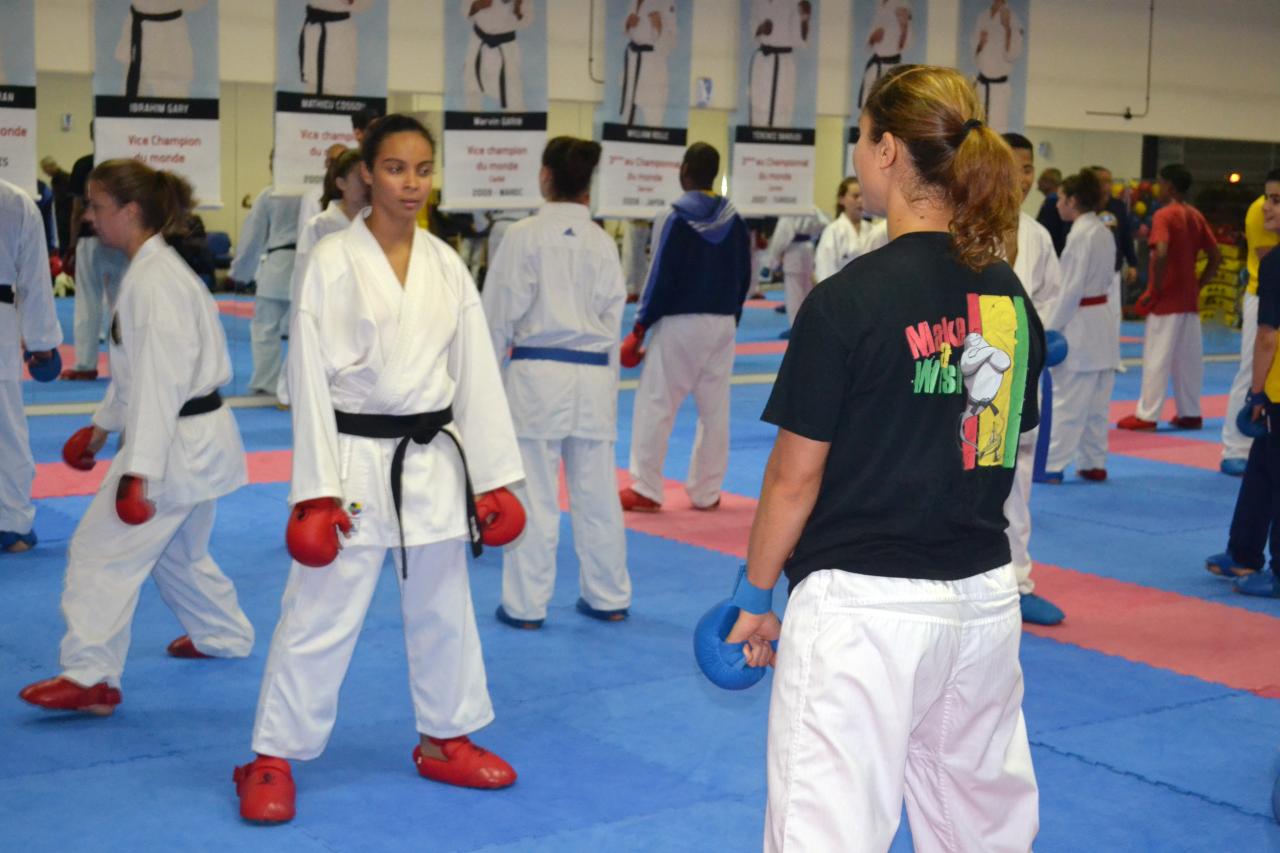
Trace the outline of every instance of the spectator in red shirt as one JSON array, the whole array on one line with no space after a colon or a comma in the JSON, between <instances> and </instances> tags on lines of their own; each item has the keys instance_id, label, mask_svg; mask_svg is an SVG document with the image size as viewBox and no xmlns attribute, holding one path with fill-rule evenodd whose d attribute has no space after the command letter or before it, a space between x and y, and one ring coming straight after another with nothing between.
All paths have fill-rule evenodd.
<instances>
[{"instance_id":1,"label":"spectator in red shirt","mask_svg":"<svg viewBox=\"0 0 1280 853\"><path fill-rule=\"evenodd\" d=\"M1203 350L1198 305L1199 288L1214 277L1222 259L1215 237L1202 214L1184 200L1193 180L1185 166L1177 164L1164 167L1159 174L1159 196L1163 206L1155 213L1149 240L1151 261L1148 290L1139 301L1150 306L1145 328L1141 393L1135 414L1120 419L1118 427L1131 430L1155 430L1171 373L1177 414L1170 423L1177 429L1201 429L1200 399L1203 380ZM1199 277L1195 274L1198 252L1205 251L1208 261Z\"/></svg>"}]
</instances>

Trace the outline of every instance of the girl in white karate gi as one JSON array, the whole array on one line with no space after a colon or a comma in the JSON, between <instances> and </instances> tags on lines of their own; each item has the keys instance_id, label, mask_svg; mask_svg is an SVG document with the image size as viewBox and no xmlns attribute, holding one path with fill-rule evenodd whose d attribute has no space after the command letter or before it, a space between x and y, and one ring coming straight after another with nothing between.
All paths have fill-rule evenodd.
<instances>
[{"instance_id":1,"label":"girl in white karate gi","mask_svg":"<svg viewBox=\"0 0 1280 853\"><path fill-rule=\"evenodd\" d=\"M189 98L194 74L194 56L185 14L203 8L208 0L131 0L114 56L126 69L126 97Z\"/></svg>"},{"instance_id":2,"label":"girl in white karate gi","mask_svg":"<svg viewBox=\"0 0 1280 853\"><path fill-rule=\"evenodd\" d=\"M36 469L29 443L27 421L22 398L23 350L41 354L41 358L51 358L62 337L49 284L49 259L39 212L29 193L6 181L0 180L0 553L25 551L37 544L33 526L35 514L31 491Z\"/></svg>"},{"instance_id":3,"label":"girl in white karate gi","mask_svg":"<svg viewBox=\"0 0 1280 853\"><path fill-rule=\"evenodd\" d=\"M287 540L294 557L264 675L253 732L254 761L235 770L242 818L274 824L293 818L295 793L289 761L319 757L336 720L338 694L387 553L392 552L400 587L413 704L419 739L412 757L421 776L460 786L494 788L513 784L516 774L504 760L473 745L467 736L494 719L471 599L466 558L468 536L478 533L468 507L468 474L481 520L489 514L479 505L513 499L504 487L523 478L520 456L479 296L457 253L415 224L431 190L434 143L428 131L412 117L396 115L378 121L365 139L362 174L371 187L371 209L348 228L320 240L309 258L291 331L289 368L295 445ZM350 532L339 552L336 529Z\"/></svg>"},{"instance_id":4,"label":"girl in white karate gi","mask_svg":"<svg viewBox=\"0 0 1280 853\"><path fill-rule=\"evenodd\" d=\"M130 640L130 625L141 586L150 577L186 632L168 647L174 657L245 657L251 650L255 633L237 603L235 588L207 551L218 499L248 482L245 457L235 420L217 392L232 378L231 364L218 310L205 285L165 240L181 228L192 206L190 186L178 175L153 170L134 160L110 160L96 166L89 178L87 211L101 241L131 257L112 324L110 347L111 384L89 427L68 442L88 467L112 431L121 433L121 446L69 545L66 579L61 604L68 628L61 645L62 675L25 687L20 698L45 708L108 715L121 700L121 677Z\"/></svg>"},{"instance_id":5,"label":"girl in white karate gi","mask_svg":"<svg viewBox=\"0 0 1280 853\"><path fill-rule=\"evenodd\" d=\"M462 14L471 27L464 69L464 87L471 112L493 107L504 112L520 112L524 110L521 52L518 34L533 25L536 0L459 0Z\"/></svg>"},{"instance_id":6,"label":"girl in white karate gi","mask_svg":"<svg viewBox=\"0 0 1280 853\"><path fill-rule=\"evenodd\" d=\"M781 267L783 278L784 303L789 325L793 323L800 306L815 284L815 247L829 221L825 214L815 208L813 213L805 215L786 215L779 218L770 241L766 263L769 268Z\"/></svg>"},{"instance_id":7,"label":"girl in white karate gi","mask_svg":"<svg viewBox=\"0 0 1280 853\"><path fill-rule=\"evenodd\" d=\"M602 150L597 142L557 136L545 147L540 176L544 204L534 216L511 226L486 280L483 301L496 355L501 360L511 356L503 374L527 479L519 494L531 517L523 536L504 551L502 602L497 609L498 620L515 627L540 628L553 594L560 523L559 472L563 461L570 502L581 589L578 612L606 621L626 619L631 597L621 505L618 501L615 453L618 373L618 343L626 293L615 241L590 219L590 180Z\"/></svg>"},{"instance_id":8,"label":"girl in white karate gi","mask_svg":"<svg viewBox=\"0 0 1280 853\"><path fill-rule=\"evenodd\" d=\"M814 254L814 267L815 281L820 282L832 276L853 260L870 250L871 238L875 230L873 224L864 220L864 212L861 185L856 177L846 177L840 183L837 195L837 214L835 219L823 229Z\"/></svg>"}]
</instances>

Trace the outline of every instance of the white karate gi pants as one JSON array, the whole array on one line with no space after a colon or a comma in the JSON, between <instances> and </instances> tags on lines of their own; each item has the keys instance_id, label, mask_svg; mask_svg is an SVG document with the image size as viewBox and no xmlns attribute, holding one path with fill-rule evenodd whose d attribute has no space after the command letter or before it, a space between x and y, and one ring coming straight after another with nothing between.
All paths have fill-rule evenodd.
<instances>
[{"instance_id":1,"label":"white karate gi pants","mask_svg":"<svg viewBox=\"0 0 1280 853\"><path fill-rule=\"evenodd\" d=\"M35 466L29 442L28 426L22 400L21 382L0 379L0 531L25 534L31 531L36 513L31 497Z\"/></svg>"},{"instance_id":2,"label":"white karate gi pants","mask_svg":"<svg viewBox=\"0 0 1280 853\"><path fill-rule=\"evenodd\" d=\"M1247 459L1253 440L1241 434L1236 425L1236 415L1243 406L1252 382L1252 361L1257 329L1258 295L1245 293L1243 300L1240 364L1232 383L1222 429L1223 458Z\"/></svg>"},{"instance_id":3,"label":"white karate gi pants","mask_svg":"<svg viewBox=\"0 0 1280 853\"><path fill-rule=\"evenodd\" d=\"M1009 130L1010 112L1012 93L1012 82L982 84L980 81L977 85L977 92L980 99L984 100L986 107L986 117L988 126L1002 133Z\"/></svg>"},{"instance_id":4,"label":"white karate gi pants","mask_svg":"<svg viewBox=\"0 0 1280 853\"><path fill-rule=\"evenodd\" d=\"M824 569L806 578L791 596L782 629L768 722L768 790L764 850L885 853L897 829L904 797L916 852L1028 853L1038 830L1038 794L1021 706L1024 683L1018 657L1021 630L1019 599L1012 567L1006 566L970 578L949 582L874 577Z\"/></svg>"},{"instance_id":5,"label":"white karate gi pants","mask_svg":"<svg viewBox=\"0 0 1280 853\"><path fill-rule=\"evenodd\" d=\"M757 48L750 61L750 123L756 127L791 127L795 105L797 81L794 52L767 56Z\"/></svg>"},{"instance_id":6,"label":"white karate gi pants","mask_svg":"<svg viewBox=\"0 0 1280 853\"><path fill-rule=\"evenodd\" d=\"M76 358L73 370L98 370L99 340L104 331L104 314L108 325L119 294L120 284L127 266L127 258L122 265L118 260L124 257L104 248L97 237L84 237L77 242L74 308L74 341Z\"/></svg>"},{"instance_id":7,"label":"white karate gi pants","mask_svg":"<svg viewBox=\"0 0 1280 853\"><path fill-rule=\"evenodd\" d=\"M250 328L253 363L253 372L250 382L250 390L273 394L277 392L282 364L282 338L288 331L290 301L257 296Z\"/></svg>"},{"instance_id":8,"label":"white karate gi pants","mask_svg":"<svg viewBox=\"0 0 1280 853\"><path fill-rule=\"evenodd\" d=\"M1200 396L1203 384L1203 346L1199 313L1187 312L1176 314L1150 315L1146 318L1145 327L1141 390L1136 412L1137 417L1149 421L1158 421L1165 398L1167 385L1171 374L1177 415L1187 417L1201 416Z\"/></svg>"},{"instance_id":9,"label":"white karate gi pants","mask_svg":"<svg viewBox=\"0 0 1280 853\"><path fill-rule=\"evenodd\" d=\"M1004 513L1008 522L1006 533L1011 553L1011 563L1016 576L1019 594L1030 594L1034 588L1034 583L1030 578L1032 563L1029 553L1029 541L1031 533L1031 517L1029 504L1035 453L1039 430L1036 428L1028 432L1022 433L1019 440L1014 479L1010 494L1004 505Z\"/></svg>"},{"instance_id":10,"label":"white karate gi pants","mask_svg":"<svg viewBox=\"0 0 1280 853\"><path fill-rule=\"evenodd\" d=\"M115 497L119 474L111 473L100 488L76 529L68 549L68 564L61 604L68 629L61 643L60 658L64 677L87 687L104 680L119 688L131 636L131 623L141 587L148 577L153 577L163 602L171 609L199 651L215 657L246 657L253 647L254 631L237 602L235 587L208 553L208 543L214 522L216 501L205 501L193 506L175 506L157 502L155 517L142 525L127 525L116 516Z\"/></svg>"},{"instance_id":11,"label":"white karate gi pants","mask_svg":"<svg viewBox=\"0 0 1280 853\"><path fill-rule=\"evenodd\" d=\"M499 111L520 112L524 110L521 48L519 38L496 47L487 47L474 33L470 36L465 67L464 88L470 109L478 112L484 105L487 96ZM505 82L506 104L501 105L502 83ZM476 72L478 62L479 79Z\"/></svg>"},{"instance_id":12,"label":"white karate gi pants","mask_svg":"<svg viewBox=\"0 0 1280 853\"><path fill-rule=\"evenodd\" d=\"M1056 367L1051 369L1054 385L1051 433L1046 462L1046 471L1061 472L1074 461L1077 469L1106 469L1108 434L1110 428L1109 405L1115 378L1115 370L1073 372Z\"/></svg>"},{"instance_id":13,"label":"white karate gi pants","mask_svg":"<svg viewBox=\"0 0 1280 853\"><path fill-rule=\"evenodd\" d=\"M734 355L735 321L730 315L689 314L664 317L652 327L647 340L648 346L634 404L630 468L635 492L660 503L664 495L663 465L676 413L687 396L692 392L698 412L697 429L685 488L693 504L703 508L717 502L728 461L729 439L730 383Z\"/></svg>"},{"instance_id":14,"label":"white karate gi pants","mask_svg":"<svg viewBox=\"0 0 1280 853\"><path fill-rule=\"evenodd\" d=\"M811 241L791 245L783 255L784 301L789 325L793 324L802 303L815 286L814 277L814 245Z\"/></svg>"},{"instance_id":15,"label":"white karate gi pants","mask_svg":"<svg viewBox=\"0 0 1280 853\"><path fill-rule=\"evenodd\" d=\"M384 547L354 546L343 549L334 563L318 569L292 564L265 670L253 732L252 748L256 753L297 760L314 759L324 750L336 719L338 696L388 550ZM405 641L417 731L441 739L469 734L488 724L494 718L470 592L464 540L456 539L408 548L407 580L399 572L399 548L393 549L400 584Z\"/></svg>"},{"instance_id":16,"label":"white karate gi pants","mask_svg":"<svg viewBox=\"0 0 1280 853\"><path fill-rule=\"evenodd\" d=\"M596 610L618 610L631 606L631 584L627 568L625 534L621 505L617 498L617 480L613 442L570 437L559 440L518 439L526 478L513 489L528 514L524 534L503 551L503 609L516 619L543 620L554 591L560 513L559 474L562 453L569 499L574 543L579 565L579 580L582 597Z\"/></svg>"}]
</instances>

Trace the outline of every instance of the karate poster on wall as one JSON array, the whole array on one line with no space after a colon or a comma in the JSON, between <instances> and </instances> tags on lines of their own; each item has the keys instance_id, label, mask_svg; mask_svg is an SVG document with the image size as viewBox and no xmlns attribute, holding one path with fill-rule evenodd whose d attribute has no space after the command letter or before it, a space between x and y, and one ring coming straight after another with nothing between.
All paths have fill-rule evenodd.
<instances>
[{"instance_id":1,"label":"karate poster on wall","mask_svg":"<svg viewBox=\"0 0 1280 853\"><path fill-rule=\"evenodd\" d=\"M739 107L732 151L730 193L733 204L745 216L812 213L813 207L815 145L818 0L741 0L740 82Z\"/></svg>"},{"instance_id":2,"label":"karate poster on wall","mask_svg":"<svg viewBox=\"0 0 1280 853\"><path fill-rule=\"evenodd\" d=\"M607 0L605 19L605 96L597 115L603 150L594 199L597 216L650 219L680 196L679 169L686 143L689 108L690 69L692 38L692 0Z\"/></svg>"},{"instance_id":3,"label":"karate poster on wall","mask_svg":"<svg viewBox=\"0 0 1280 853\"><path fill-rule=\"evenodd\" d=\"M928 0L854 0L851 55L853 76L851 119L847 139L844 175L854 175L853 150L857 140L858 121L864 101L875 82L894 67L904 64L919 64L925 62L925 49L928 9Z\"/></svg>"},{"instance_id":4,"label":"karate poster on wall","mask_svg":"<svg viewBox=\"0 0 1280 853\"><path fill-rule=\"evenodd\" d=\"M179 173L191 183L200 207L220 207L220 172L218 0L99 0L94 3L95 71L94 75L95 161L117 158L135 158L152 167Z\"/></svg>"},{"instance_id":5,"label":"karate poster on wall","mask_svg":"<svg viewBox=\"0 0 1280 853\"><path fill-rule=\"evenodd\" d=\"M979 98L984 106L987 123L998 132L1024 131L1026 124L1027 61L1026 49L1029 38L1029 0L961 0L957 67L975 81Z\"/></svg>"},{"instance_id":6,"label":"karate poster on wall","mask_svg":"<svg viewBox=\"0 0 1280 853\"><path fill-rule=\"evenodd\" d=\"M445 0L445 87L444 176L441 206L449 210L493 210L537 207L542 200L538 182L542 151L546 140L548 90L546 10L544 0Z\"/></svg>"},{"instance_id":7,"label":"karate poster on wall","mask_svg":"<svg viewBox=\"0 0 1280 853\"><path fill-rule=\"evenodd\" d=\"M357 146L351 116L369 109L379 116L386 113L388 66L388 0L276 0L276 99L273 183L277 193L303 193L319 187L324 179L326 149L335 144Z\"/></svg>"},{"instance_id":8,"label":"karate poster on wall","mask_svg":"<svg viewBox=\"0 0 1280 853\"><path fill-rule=\"evenodd\" d=\"M36 188L36 83L34 50L35 30L34 0L0 0L0 20L5 23L0 29L0 178L33 192Z\"/></svg>"}]
</instances>

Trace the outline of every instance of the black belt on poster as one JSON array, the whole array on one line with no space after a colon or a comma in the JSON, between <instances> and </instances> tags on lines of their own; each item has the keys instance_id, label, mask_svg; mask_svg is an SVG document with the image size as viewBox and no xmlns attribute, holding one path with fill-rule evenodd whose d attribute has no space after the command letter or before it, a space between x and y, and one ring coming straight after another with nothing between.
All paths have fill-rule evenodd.
<instances>
[{"instance_id":1,"label":"black belt on poster","mask_svg":"<svg viewBox=\"0 0 1280 853\"><path fill-rule=\"evenodd\" d=\"M349 20L352 15L348 12L341 12L319 9L308 5L302 30L300 30L298 45L299 73L302 82L306 82L304 57L305 53L305 30L307 26L318 25L320 30L316 53L316 95L323 94L325 63L327 44L327 24Z\"/></svg>"},{"instance_id":2,"label":"black belt on poster","mask_svg":"<svg viewBox=\"0 0 1280 853\"><path fill-rule=\"evenodd\" d=\"M4 285L0 285L0 304L15 304L15 295L14 286L6 284Z\"/></svg>"},{"instance_id":3,"label":"black belt on poster","mask_svg":"<svg viewBox=\"0 0 1280 853\"><path fill-rule=\"evenodd\" d=\"M1007 83L1009 79L1008 75L997 77L988 77L980 72L977 76L977 82L983 86L984 114L989 120L990 104L991 86L995 84L1000 84Z\"/></svg>"},{"instance_id":4,"label":"black belt on poster","mask_svg":"<svg viewBox=\"0 0 1280 853\"><path fill-rule=\"evenodd\" d=\"M761 45L758 49L765 58L773 57L774 61L771 82L767 127L773 127L780 70L779 57L793 52L793 47Z\"/></svg>"},{"instance_id":5,"label":"black belt on poster","mask_svg":"<svg viewBox=\"0 0 1280 853\"><path fill-rule=\"evenodd\" d=\"M223 401L219 392L215 390L207 395L189 400L183 405L179 412L178 417L190 417L209 413L217 410L222 407Z\"/></svg>"},{"instance_id":6,"label":"black belt on poster","mask_svg":"<svg viewBox=\"0 0 1280 853\"><path fill-rule=\"evenodd\" d=\"M649 44L639 44L633 41L628 43L627 48L628 53L624 53L624 76L619 115L625 117L626 124L634 124L636 107L635 101L637 88L643 61L643 54L654 51L654 46ZM630 52L636 55L634 72L631 72ZM628 93L630 94L630 110L627 109Z\"/></svg>"},{"instance_id":7,"label":"black belt on poster","mask_svg":"<svg viewBox=\"0 0 1280 853\"><path fill-rule=\"evenodd\" d=\"M179 19L183 13L181 9L162 13L143 13L130 5L131 22L130 27L130 60L127 72L126 95L129 99L138 97L142 61L143 27L144 22L169 22Z\"/></svg>"},{"instance_id":8,"label":"black belt on poster","mask_svg":"<svg viewBox=\"0 0 1280 853\"><path fill-rule=\"evenodd\" d=\"M336 424L339 433L366 438L383 439L399 439L393 455L390 473L390 481L399 530L402 559L402 575L407 577L407 558L401 514L403 499L402 477L404 461L409 442L427 446L439 433L448 436L457 448L462 462L469 538L473 555L479 557L483 550L474 496L464 451L458 438L444 428L453 422L452 408L448 407L442 410L411 415L355 414L335 410Z\"/></svg>"},{"instance_id":9,"label":"black belt on poster","mask_svg":"<svg viewBox=\"0 0 1280 853\"><path fill-rule=\"evenodd\" d=\"M502 45L516 41L516 33L512 31L500 33L488 33L473 25L473 31L485 47L499 50L501 61L499 72L499 98L500 104L503 109L507 108L505 54L501 50ZM478 50L474 64L474 70L479 90L484 93L483 77L481 73L482 53Z\"/></svg>"},{"instance_id":10,"label":"black belt on poster","mask_svg":"<svg viewBox=\"0 0 1280 853\"><path fill-rule=\"evenodd\" d=\"M877 74L877 81L883 75L885 66L894 66L901 64L902 58L901 53L888 56L872 55L865 65L863 79L860 87L857 105L860 109L864 101L865 91L866 73L875 65Z\"/></svg>"},{"instance_id":11,"label":"black belt on poster","mask_svg":"<svg viewBox=\"0 0 1280 853\"><path fill-rule=\"evenodd\" d=\"M289 243L268 248L265 253L269 255L274 252L287 250L296 251L296 243Z\"/></svg>"}]
</instances>

